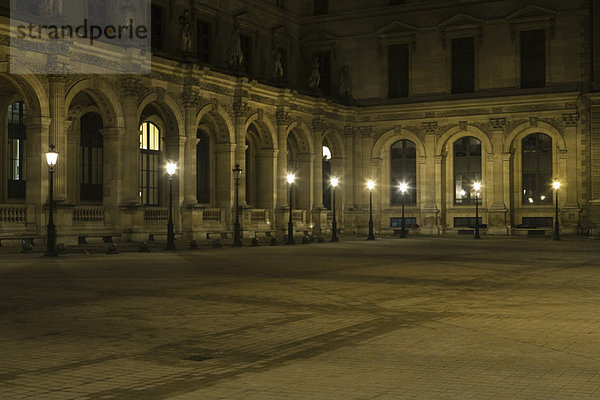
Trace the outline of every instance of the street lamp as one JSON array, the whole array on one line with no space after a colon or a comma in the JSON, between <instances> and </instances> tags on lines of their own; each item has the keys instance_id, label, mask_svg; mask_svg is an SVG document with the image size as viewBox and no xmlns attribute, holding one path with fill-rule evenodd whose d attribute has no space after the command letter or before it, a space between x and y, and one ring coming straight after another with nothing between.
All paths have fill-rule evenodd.
<instances>
[{"instance_id":1,"label":"street lamp","mask_svg":"<svg viewBox=\"0 0 600 400\"><path fill-rule=\"evenodd\" d=\"M288 232L288 236L287 245L294 245L295 243L294 239L293 222L293 218L292 213L293 215L292 198L292 186L295 181L295 175L292 173L287 173L287 181L289 189L289 213Z\"/></svg>"},{"instance_id":2,"label":"street lamp","mask_svg":"<svg viewBox=\"0 0 600 400\"><path fill-rule=\"evenodd\" d=\"M56 227L54 221L53 210L54 206L53 191L53 177L58 157L58 152L55 151L55 146L51 143L49 151L45 153L47 163L49 167L49 214L47 228L47 248L45 254L48 257L54 257L58 256L56 249Z\"/></svg>"},{"instance_id":3,"label":"street lamp","mask_svg":"<svg viewBox=\"0 0 600 400\"><path fill-rule=\"evenodd\" d=\"M332 211L333 215L332 222L332 235L331 242L335 242L339 241L337 234L336 210L336 204L335 197L336 189L339 183L339 179L336 177L332 177L330 181L332 188Z\"/></svg>"},{"instance_id":4,"label":"street lamp","mask_svg":"<svg viewBox=\"0 0 600 400\"><path fill-rule=\"evenodd\" d=\"M476 196L475 200L476 206L476 214L475 229L475 233L474 238L477 239L481 239L479 229L479 222L478 207L480 195L481 186L481 182L477 181L473 183L473 188L475 191Z\"/></svg>"},{"instance_id":5,"label":"street lamp","mask_svg":"<svg viewBox=\"0 0 600 400\"><path fill-rule=\"evenodd\" d=\"M173 211L173 186L174 176L177 170L177 165L172 162L168 162L166 166L167 173L169 177L169 217L167 225L167 243L166 250L174 250L176 249L174 241L174 234Z\"/></svg>"},{"instance_id":6,"label":"street lamp","mask_svg":"<svg viewBox=\"0 0 600 400\"><path fill-rule=\"evenodd\" d=\"M405 181L399 184L399 189L401 193L402 205L402 211L401 232L401 238L406 238L405 219L405 195L408 190L408 185Z\"/></svg>"},{"instance_id":7,"label":"street lamp","mask_svg":"<svg viewBox=\"0 0 600 400\"><path fill-rule=\"evenodd\" d=\"M369 191L370 204L369 205L369 231L367 240L375 240L373 229L373 191L375 187L375 182L372 180L368 180L367 183L367 187Z\"/></svg>"},{"instance_id":8,"label":"street lamp","mask_svg":"<svg viewBox=\"0 0 600 400\"><path fill-rule=\"evenodd\" d=\"M561 185L559 181L555 180L552 185L554 190L555 190L555 225L554 240L560 240L559 231L559 212L558 197L558 193Z\"/></svg>"},{"instance_id":9,"label":"street lamp","mask_svg":"<svg viewBox=\"0 0 600 400\"><path fill-rule=\"evenodd\" d=\"M242 230L240 222L239 213L239 187L241 176L242 170L240 167L239 163L236 163L233 171L235 182L235 212L234 235L234 240L233 247L243 247L242 238Z\"/></svg>"}]
</instances>

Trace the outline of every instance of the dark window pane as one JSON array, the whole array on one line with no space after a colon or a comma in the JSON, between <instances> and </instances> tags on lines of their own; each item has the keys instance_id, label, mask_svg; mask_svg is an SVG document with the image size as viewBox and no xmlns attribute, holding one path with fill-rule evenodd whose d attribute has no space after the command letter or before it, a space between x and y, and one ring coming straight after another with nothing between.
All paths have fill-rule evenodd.
<instances>
[{"instance_id":1,"label":"dark window pane","mask_svg":"<svg viewBox=\"0 0 600 400\"><path fill-rule=\"evenodd\" d=\"M404 196L405 204L416 204L417 194L416 187L416 146L411 140L401 140L394 143L391 147L390 186L391 205L398 205L402 203L402 195L398 188L400 182L405 182L409 185L409 190Z\"/></svg>"},{"instance_id":2,"label":"dark window pane","mask_svg":"<svg viewBox=\"0 0 600 400\"><path fill-rule=\"evenodd\" d=\"M200 20L197 23L197 49L198 57L201 62L209 63L211 60L211 47L212 43L211 38L211 29L210 24L204 21Z\"/></svg>"},{"instance_id":3,"label":"dark window pane","mask_svg":"<svg viewBox=\"0 0 600 400\"><path fill-rule=\"evenodd\" d=\"M331 94L331 52L322 52L318 53L313 53L313 60L317 59L319 63L319 71L320 77L319 88L324 94L329 95Z\"/></svg>"},{"instance_id":4,"label":"dark window pane","mask_svg":"<svg viewBox=\"0 0 600 400\"><path fill-rule=\"evenodd\" d=\"M159 50L163 48L163 28L162 7L156 5L152 5L151 8L151 47L154 49L159 49Z\"/></svg>"},{"instance_id":5,"label":"dark window pane","mask_svg":"<svg viewBox=\"0 0 600 400\"><path fill-rule=\"evenodd\" d=\"M544 87L546 82L545 71L545 30L539 30L525 31L521 32L521 88L527 88Z\"/></svg>"},{"instance_id":6,"label":"dark window pane","mask_svg":"<svg viewBox=\"0 0 600 400\"><path fill-rule=\"evenodd\" d=\"M322 167L322 173L323 195L323 204L325 208L331 210L332 206L332 189L330 184L331 174L332 176L331 168L331 164L329 160L323 158Z\"/></svg>"},{"instance_id":7,"label":"dark window pane","mask_svg":"<svg viewBox=\"0 0 600 400\"><path fill-rule=\"evenodd\" d=\"M81 171L80 194L81 200L92 201L102 201L103 197L103 180L102 176L103 160L103 139L100 130L103 126L102 119L100 115L96 113L87 113L81 119L80 125L81 130L80 134L81 160Z\"/></svg>"},{"instance_id":8,"label":"dark window pane","mask_svg":"<svg viewBox=\"0 0 600 400\"><path fill-rule=\"evenodd\" d=\"M197 199L198 203L210 203L210 144L208 135L202 131L198 131L197 136L199 140L196 151L197 183Z\"/></svg>"},{"instance_id":9,"label":"dark window pane","mask_svg":"<svg viewBox=\"0 0 600 400\"><path fill-rule=\"evenodd\" d=\"M330 11L328 9L329 1L330 0L314 0L314 15L321 15L326 14Z\"/></svg>"},{"instance_id":10,"label":"dark window pane","mask_svg":"<svg viewBox=\"0 0 600 400\"><path fill-rule=\"evenodd\" d=\"M159 198L160 190L159 184L161 149L161 136L159 128L155 125L149 122L144 122L140 129L140 145L140 199L142 203L147 206L159 206L160 202Z\"/></svg>"},{"instance_id":11,"label":"dark window pane","mask_svg":"<svg viewBox=\"0 0 600 400\"><path fill-rule=\"evenodd\" d=\"M409 92L409 48L408 44L396 45L388 46L388 97L390 98L407 97Z\"/></svg>"},{"instance_id":12,"label":"dark window pane","mask_svg":"<svg viewBox=\"0 0 600 400\"><path fill-rule=\"evenodd\" d=\"M452 39L452 93L466 93L474 91L474 41L472 37L466 38Z\"/></svg>"},{"instance_id":13,"label":"dark window pane","mask_svg":"<svg viewBox=\"0 0 600 400\"><path fill-rule=\"evenodd\" d=\"M26 196L26 132L23 120L26 116L25 105L23 102L17 102L8 106L8 139L7 143L8 149L8 169L7 194L9 198L15 198L24 199Z\"/></svg>"},{"instance_id":14,"label":"dark window pane","mask_svg":"<svg viewBox=\"0 0 600 400\"><path fill-rule=\"evenodd\" d=\"M248 73L252 73L252 41L250 37L246 35L240 34L240 43L243 56L243 63L242 68Z\"/></svg>"},{"instance_id":15,"label":"dark window pane","mask_svg":"<svg viewBox=\"0 0 600 400\"><path fill-rule=\"evenodd\" d=\"M476 194L473 188L474 182L481 180L481 143L477 138L468 136L459 139L453 144L454 161L454 192L455 204L460 205L471 204L475 204Z\"/></svg>"},{"instance_id":16,"label":"dark window pane","mask_svg":"<svg viewBox=\"0 0 600 400\"><path fill-rule=\"evenodd\" d=\"M551 186L552 180L552 137L541 133L535 133L525 137L522 141L522 204L528 205L553 204L553 195Z\"/></svg>"}]
</instances>

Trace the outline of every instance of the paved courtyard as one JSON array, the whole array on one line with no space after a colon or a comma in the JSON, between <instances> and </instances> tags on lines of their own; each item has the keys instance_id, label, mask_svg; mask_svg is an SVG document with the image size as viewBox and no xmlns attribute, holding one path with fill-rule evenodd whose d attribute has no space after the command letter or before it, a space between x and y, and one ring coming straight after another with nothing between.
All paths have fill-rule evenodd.
<instances>
[{"instance_id":1,"label":"paved courtyard","mask_svg":"<svg viewBox=\"0 0 600 400\"><path fill-rule=\"evenodd\" d=\"M178 252L126 253L118 255L70 254L57 259L44 259L39 253L22 255L5 249L0 252L0 399L172 399L569 399L600 398L600 241L569 238L558 243L547 239L506 238L478 240L454 238L410 238L273 247L205 249Z\"/></svg>"}]
</instances>

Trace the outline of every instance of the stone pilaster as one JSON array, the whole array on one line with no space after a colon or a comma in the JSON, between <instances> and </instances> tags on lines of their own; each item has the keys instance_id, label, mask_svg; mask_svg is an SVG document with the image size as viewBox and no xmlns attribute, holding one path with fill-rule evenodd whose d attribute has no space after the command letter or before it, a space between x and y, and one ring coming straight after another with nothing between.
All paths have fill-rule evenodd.
<instances>
[{"instance_id":1,"label":"stone pilaster","mask_svg":"<svg viewBox=\"0 0 600 400\"><path fill-rule=\"evenodd\" d=\"M52 121L50 125L49 139L50 143L55 145L56 149L59 153L59 159L68 160L68 152L67 137L65 129L65 89L66 75L49 75L49 94L50 116ZM67 198L67 178L68 165L66 161L62 163L57 163L56 170L54 177L54 197L57 202L64 202Z\"/></svg>"},{"instance_id":2,"label":"stone pilaster","mask_svg":"<svg viewBox=\"0 0 600 400\"><path fill-rule=\"evenodd\" d=\"M48 146L49 140L49 128L51 124L51 119L47 117L33 116L28 116L25 121L27 139L26 144L26 161L27 169L26 184L27 222L28 226L37 226L39 234L44 231L45 217L43 210L43 205L47 202L49 185L49 174L45 154L49 150Z\"/></svg>"},{"instance_id":3,"label":"stone pilaster","mask_svg":"<svg viewBox=\"0 0 600 400\"><path fill-rule=\"evenodd\" d=\"M488 199L486 205L488 209L488 226L487 233L495 235L504 235L508 234L507 219L507 214L508 210L505 202L504 195L505 188L504 183L504 164L502 151L504 142L506 122L505 118L491 118L490 123L492 130L492 140L495 151L493 154L487 154L491 164L487 168L489 182L486 184L487 188L486 192ZM507 186L506 191L510 191L510 186Z\"/></svg>"}]
</instances>

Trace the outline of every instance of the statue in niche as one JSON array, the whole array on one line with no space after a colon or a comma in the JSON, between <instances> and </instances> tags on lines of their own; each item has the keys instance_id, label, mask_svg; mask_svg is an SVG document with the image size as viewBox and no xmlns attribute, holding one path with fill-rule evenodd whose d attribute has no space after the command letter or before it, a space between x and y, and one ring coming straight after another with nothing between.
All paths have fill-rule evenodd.
<instances>
[{"instance_id":1,"label":"statue in niche","mask_svg":"<svg viewBox=\"0 0 600 400\"><path fill-rule=\"evenodd\" d=\"M283 53L282 49L277 46L276 45L274 52L274 62L273 79L278 80L282 80L284 77L284 71L282 61Z\"/></svg>"},{"instance_id":2,"label":"statue in niche","mask_svg":"<svg viewBox=\"0 0 600 400\"><path fill-rule=\"evenodd\" d=\"M229 54L229 61L231 66L238 67L242 66L244 61L244 57L241 46L241 39L240 28L239 23L235 23L231 36L231 46L228 52Z\"/></svg>"},{"instance_id":3,"label":"statue in niche","mask_svg":"<svg viewBox=\"0 0 600 400\"><path fill-rule=\"evenodd\" d=\"M192 52L192 40L193 34L192 30L191 19L189 15L189 10L185 9L183 13L179 18L180 30L180 51L184 54L188 54Z\"/></svg>"},{"instance_id":4,"label":"statue in niche","mask_svg":"<svg viewBox=\"0 0 600 400\"><path fill-rule=\"evenodd\" d=\"M58 16L62 15L63 5L62 0L41 0L38 11L39 11L40 15L45 16Z\"/></svg>"},{"instance_id":5,"label":"statue in niche","mask_svg":"<svg viewBox=\"0 0 600 400\"><path fill-rule=\"evenodd\" d=\"M319 58L318 56L313 58L313 64L311 74L309 80L309 88L315 90L319 89L320 79L320 73L319 69L320 65Z\"/></svg>"},{"instance_id":6,"label":"statue in niche","mask_svg":"<svg viewBox=\"0 0 600 400\"><path fill-rule=\"evenodd\" d=\"M352 100L352 83L349 70L349 67L346 65L342 67L340 75L339 94L342 99L347 100Z\"/></svg>"}]
</instances>

